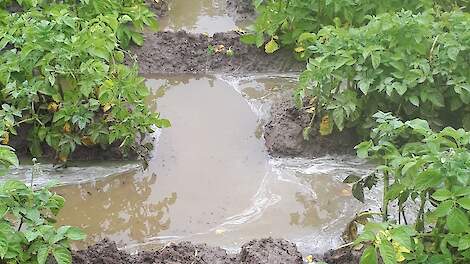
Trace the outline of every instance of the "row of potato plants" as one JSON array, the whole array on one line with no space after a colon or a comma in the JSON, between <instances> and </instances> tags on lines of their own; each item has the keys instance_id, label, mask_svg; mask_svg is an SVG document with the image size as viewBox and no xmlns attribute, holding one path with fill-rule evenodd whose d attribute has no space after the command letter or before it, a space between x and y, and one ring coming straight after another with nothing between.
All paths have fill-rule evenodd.
<instances>
[{"instance_id":1,"label":"row of potato plants","mask_svg":"<svg viewBox=\"0 0 470 264\"><path fill-rule=\"evenodd\" d=\"M331 1L325 0L254 0L258 16L250 31L241 38L243 42L263 47L267 53L273 53L282 48L292 48L295 57L306 62L306 70L300 75L300 83L294 95L298 107L312 115L312 122L304 131L304 137L308 140L316 121L320 123L320 135L328 135L351 127L365 140L356 147L358 156L372 161L378 166L373 173L364 177L351 175L343 181L352 185L353 195L363 202L365 189L382 188L383 196L380 213L370 212L357 214L354 224L362 226L361 232L352 236L355 245L361 244L365 246L360 262L364 264L408 262L413 263L470 263L470 133L464 130L470 130L470 16L468 12L468 1L438 0L407 1L403 0L384 1L354 0ZM397 210L391 210L392 205L396 205Z\"/></svg>"},{"instance_id":2,"label":"row of potato plants","mask_svg":"<svg viewBox=\"0 0 470 264\"><path fill-rule=\"evenodd\" d=\"M19 135L23 140L27 140L32 155L40 158L44 146L48 146L55 150L59 159L65 162L78 146L108 146L116 143L124 150L132 148L138 135L153 131L154 127L168 127L169 122L150 111L144 100L150 94L143 77L139 77L137 63L133 63L128 48L131 44L142 45L144 39L141 33L145 26L155 29L158 25L155 16L147 7L143 0L66 0L62 1L46 0L29 0L17 1L1 0L0 5L0 136L4 144L8 144L11 138L17 135L18 128L25 127L28 135Z\"/></svg>"}]
</instances>

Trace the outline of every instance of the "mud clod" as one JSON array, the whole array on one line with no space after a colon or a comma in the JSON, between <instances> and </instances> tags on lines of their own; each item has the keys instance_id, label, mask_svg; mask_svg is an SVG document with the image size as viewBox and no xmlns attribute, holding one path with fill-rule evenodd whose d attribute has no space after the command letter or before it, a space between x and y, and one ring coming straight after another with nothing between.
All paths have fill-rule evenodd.
<instances>
[{"instance_id":1,"label":"mud clod","mask_svg":"<svg viewBox=\"0 0 470 264\"><path fill-rule=\"evenodd\" d=\"M240 34L236 32L217 33L212 36L208 36L203 34L195 34L182 31L174 32L166 31L166 32L145 33L145 41L142 47L134 47L133 51L139 63L141 74L172 73L239 73L262 72L266 73L271 72L299 72L305 67L304 63L299 62L294 59L289 50L282 50L270 55L266 54L263 50L253 46L246 45L240 42ZM234 55L228 55L226 51L230 49ZM217 47L217 51L211 52L211 48Z\"/></svg>"},{"instance_id":2,"label":"mud clod","mask_svg":"<svg viewBox=\"0 0 470 264\"><path fill-rule=\"evenodd\" d=\"M296 107L292 98L290 95L285 95L282 99L275 103L272 108L270 118L265 127L265 143L269 153L274 156L293 156L316 157L331 154L349 154L353 152L353 148L359 141L353 130L346 130L342 132L335 133L329 136L321 136L318 131L318 125L314 125L310 137L309 141L304 140L303 133L303 128L308 126L311 118L307 113L302 112Z\"/></svg>"},{"instance_id":3,"label":"mud clod","mask_svg":"<svg viewBox=\"0 0 470 264\"><path fill-rule=\"evenodd\" d=\"M285 240L268 238L269 239L254 240L242 246L240 254L240 264L282 264L287 263L298 264L296 263L303 264L302 255L298 251L294 244Z\"/></svg>"}]
</instances>

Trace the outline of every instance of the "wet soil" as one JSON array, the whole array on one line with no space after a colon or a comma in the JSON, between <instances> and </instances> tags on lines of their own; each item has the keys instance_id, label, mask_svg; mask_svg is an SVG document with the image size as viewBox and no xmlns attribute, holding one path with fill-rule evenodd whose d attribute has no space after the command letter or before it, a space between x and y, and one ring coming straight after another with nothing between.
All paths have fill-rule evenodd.
<instances>
[{"instance_id":1,"label":"wet soil","mask_svg":"<svg viewBox=\"0 0 470 264\"><path fill-rule=\"evenodd\" d=\"M116 142L108 146L102 146L98 145L86 146L82 145L76 147L75 151L68 157L68 161L112 161L125 160L134 161L138 159L147 160L150 158L150 152L153 147L154 138L148 134L143 140L137 139L134 147L130 149L125 150L120 147L121 142ZM18 134L17 136L12 136L9 145L15 149L16 153L20 159L29 160L33 157L29 149L30 143L28 140L28 132L31 127L30 125L20 126L17 130ZM42 143L40 147L42 154L39 158L50 161L58 161L58 157L56 151L45 143Z\"/></svg>"},{"instance_id":2,"label":"wet soil","mask_svg":"<svg viewBox=\"0 0 470 264\"><path fill-rule=\"evenodd\" d=\"M236 21L252 20L256 17L256 12L252 0L227 0L227 9L231 14L235 16Z\"/></svg>"},{"instance_id":3,"label":"wet soil","mask_svg":"<svg viewBox=\"0 0 470 264\"><path fill-rule=\"evenodd\" d=\"M318 125L320 121L316 122L313 128L308 141L303 138L303 128L308 126L311 120L310 115L301 111L296 107L290 94L287 94L274 104L271 110L271 114L269 119L265 126L265 144L269 153L274 156L293 156L314 157L323 156L329 154L352 154L354 146L359 142L359 138L352 129L346 129L342 132L334 133L328 136L322 136L318 133L319 129Z\"/></svg>"},{"instance_id":4,"label":"wet soil","mask_svg":"<svg viewBox=\"0 0 470 264\"><path fill-rule=\"evenodd\" d=\"M149 252L143 252L133 255L127 253L119 250L114 243L105 240L85 250L79 251L73 253L73 263L78 264L123 264L136 263L169 264L204 264L208 263L215 264L297 264L303 263L301 254L297 250L295 245L285 240L268 238L269 239L254 240L242 246L240 254L230 254L218 247L211 247L205 244L200 244L196 245L189 242L182 242L175 244L170 244L157 251Z\"/></svg>"},{"instance_id":5,"label":"wet soil","mask_svg":"<svg viewBox=\"0 0 470 264\"><path fill-rule=\"evenodd\" d=\"M139 64L141 74L170 73L232 73L230 74L261 72L265 73L274 72L278 73L283 72L299 72L305 67L304 63L296 61L293 57L290 50L282 50L270 55L259 49L254 46L246 45L240 42L240 34L236 32L215 33L212 37L205 34L196 34L183 31L174 32L166 31L166 32L145 33L145 41L142 47L134 47L133 50ZM226 53L230 48L233 52L233 57ZM211 48L215 51L210 52Z\"/></svg>"},{"instance_id":6,"label":"wet soil","mask_svg":"<svg viewBox=\"0 0 470 264\"><path fill-rule=\"evenodd\" d=\"M171 0L145 0L145 1L150 8L159 18L165 16L169 10L169 7L168 2Z\"/></svg>"}]
</instances>

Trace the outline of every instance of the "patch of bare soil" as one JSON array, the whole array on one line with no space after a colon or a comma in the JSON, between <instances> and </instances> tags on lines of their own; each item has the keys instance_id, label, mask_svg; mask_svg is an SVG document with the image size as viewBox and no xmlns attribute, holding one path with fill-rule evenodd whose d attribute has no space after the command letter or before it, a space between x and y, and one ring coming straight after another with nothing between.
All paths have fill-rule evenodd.
<instances>
[{"instance_id":1,"label":"patch of bare soil","mask_svg":"<svg viewBox=\"0 0 470 264\"><path fill-rule=\"evenodd\" d=\"M240 42L240 34L236 32L217 33L212 36L208 36L203 34L195 34L182 31L177 32L158 32L145 34L145 40L142 47L134 47L133 51L139 64L141 74L170 73L242 73L261 72L265 73L272 72L298 72L305 68L305 63L296 61L289 50L282 50L270 55L259 49L254 46L246 45Z\"/></svg>"},{"instance_id":2,"label":"patch of bare soil","mask_svg":"<svg viewBox=\"0 0 470 264\"><path fill-rule=\"evenodd\" d=\"M196 264L295 264L299 264L303 263L301 254L297 250L295 245L285 240L268 238L269 239L254 240L242 246L240 254L229 254L224 250L218 247L211 247L204 244L195 245L189 242L183 242L176 244L171 244L157 251L151 252L144 252L134 255L118 250L115 244L109 241L105 240L85 250L79 251L73 253L73 264L138 264Z\"/></svg>"},{"instance_id":3,"label":"patch of bare soil","mask_svg":"<svg viewBox=\"0 0 470 264\"><path fill-rule=\"evenodd\" d=\"M334 133L328 136L321 136L319 132L319 125L320 121L316 121L308 141L303 138L303 128L308 126L311 120L310 115L299 110L295 105L291 95L286 94L283 98L275 103L272 108L270 118L265 126L265 143L269 153L274 156L292 156L315 157L331 154L349 154L353 152L353 147L359 142L359 138L353 130L346 129L342 132Z\"/></svg>"}]
</instances>

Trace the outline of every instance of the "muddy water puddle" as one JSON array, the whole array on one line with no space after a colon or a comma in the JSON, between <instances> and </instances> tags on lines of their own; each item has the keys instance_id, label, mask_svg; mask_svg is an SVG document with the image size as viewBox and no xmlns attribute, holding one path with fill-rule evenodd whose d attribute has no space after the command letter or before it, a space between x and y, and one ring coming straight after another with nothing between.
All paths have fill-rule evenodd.
<instances>
[{"instance_id":1,"label":"muddy water puddle","mask_svg":"<svg viewBox=\"0 0 470 264\"><path fill-rule=\"evenodd\" d=\"M369 167L352 157L325 157L313 160L301 159L270 158L265 151L261 127L270 104L283 90L295 86L295 78L288 76L223 77L221 76L173 76L148 76L148 85L152 87L153 95L149 104L172 121L172 128L157 132L157 144L147 170L121 173L99 181L61 187L57 191L66 197L67 205L60 215L60 223L80 226L90 235L86 244L91 244L105 238L110 238L127 250L154 249L173 241L186 240L205 243L235 250L250 239L272 236L285 238L297 243L302 252L319 252L340 244L339 236L347 223L358 210L368 209L377 203L369 201L367 207L352 198L350 188L340 181L350 173L363 174L368 173Z\"/></svg>"},{"instance_id":2,"label":"muddy water puddle","mask_svg":"<svg viewBox=\"0 0 470 264\"><path fill-rule=\"evenodd\" d=\"M206 33L210 35L219 32L225 32L234 30L238 28L233 17L228 15L226 9L226 0L173 0L169 2L169 11L167 15L159 20L161 30L174 30L172 31L183 30L195 33Z\"/></svg>"}]
</instances>

